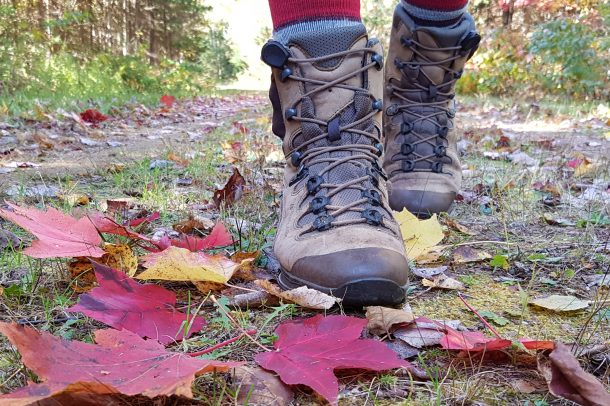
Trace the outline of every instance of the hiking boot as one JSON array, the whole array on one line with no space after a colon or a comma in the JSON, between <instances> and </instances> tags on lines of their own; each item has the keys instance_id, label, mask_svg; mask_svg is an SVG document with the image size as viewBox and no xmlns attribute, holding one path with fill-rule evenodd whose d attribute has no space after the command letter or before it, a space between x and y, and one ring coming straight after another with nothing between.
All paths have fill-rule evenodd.
<instances>
[{"instance_id":1,"label":"hiking boot","mask_svg":"<svg viewBox=\"0 0 610 406\"><path fill-rule=\"evenodd\" d=\"M457 139L453 120L455 116L455 85L461 76L466 62L475 53L481 38L476 32L472 18L468 13L452 27L422 27L416 25L400 4L395 9L386 70L384 101L385 112L384 121L385 151L384 168L389 177L390 207L398 212L405 208L419 217L426 218L435 213L448 211L461 186L462 174L456 143Z\"/></svg>"},{"instance_id":2,"label":"hiking boot","mask_svg":"<svg viewBox=\"0 0 610 406\"><path fill-rule=\"evenodd\" d=\"M274 110L273 131L283 139L283 150L287 159L279 222L274 251L282 267L279 282L284 289L293 289L304 285L340 298L345 306L396 304L404 300L404 287L407 283L408 265L399 228L389 208L385 176L381 168L382 145L381 136L383 65L382 49L377 40L369 40L363 27L333 28L332 37L323 32L308 32L293 36L287 46L271 40L262 49L262 60L273 68L270 96Z\"/></svg>"}]
</instances>

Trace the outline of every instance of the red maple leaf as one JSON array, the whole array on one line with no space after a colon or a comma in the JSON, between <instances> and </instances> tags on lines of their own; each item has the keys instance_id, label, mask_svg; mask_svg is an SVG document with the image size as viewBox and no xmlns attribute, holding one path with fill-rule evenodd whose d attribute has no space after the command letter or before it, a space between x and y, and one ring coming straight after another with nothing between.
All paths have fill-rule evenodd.
<instances>
[{"instance_id":1,"label":"red maple leaf","mask_svg":"<svg viewBox=\"0 0 610 406\"><path fill-rule=\"evenodd\" d=\"M309 386L333 404L337 404L338 388L338 380L334 374L335 370L357 368L378 371L411 366L408 362L398 358L396 354L381 342L370 339L360 339L362 331L367 323L366 319L344 316L333 316L325 317L319 315L309 319L287 322L280 325L275 331L279 338L274 345L276 351L258 354L255 361L264 368L278 373L282 381L287 384L301 384Z\"/></svg>"},{"instance_id":2,"label":"red maple leaf","mask_svg":"<svg viewBox=\"0 0 610 406\"><path fill-rule=\"evenodd\" d=\"M209 235L205 238L201 238L184 234L178 239L171 240L171 245L177 247L187 249L194 252L220 247L227 246L233 244L233 240L231 235L222 223L218 223L214 227Z\"/></svg>"},{"instance_id":3,"label":"red maple leaf","mask_svg":"<svg viewBox=\"0 0 610 406\"><path fill-rule=\"evenodd\" d=\"M105 115L99 111L95 109L88 109L80 113L80 116L83 121L92 124L96 126L102 122L106 121L109 117Z\"/></svg>"},{"instance_id":4,"label":"red maple leaf","mask_svg":"<svg viewBox=\"0 0 610 406\"><path fill-rule=\"evenodd\" d=\"M128 222L127 225L131 227L136 227L144 223L149 223L159 219L160 218L160 214L159 212L155 212L145 217L136 218Z\"/></svg>"},{"instance_id":5,"label":"red maple leaf","mask_svg":"<svg viewBox=\"0 0 610 406\"><path fill-rule=\"evenodd\" d=\"M169 109L172 108L176 99L174 96L168 95L164 95L160 98L160 102L164 105Z\"/></svg>"},{"instance_id":6,"label":"red maple leaf","mask_svg":"<svg viewBox=\"0 0 610 406\"><path fill-rule=\"evenodd\" d=\"M147 338L155 339L164 344L182 340L186 331L188 337L192 334L201 330L205 324L205 320L198 316L189 319L188 315L175 310L176 295L160 286L152 284L141 285L121 272L97 263L93 263L95 273L99 286L88 293L81 296L78 304L67 310L71 312L81 312L90 317L118 329L125 329ZM191 324L188 328L184 328L187 323Z\"/></svg>"},{"instance_id":7,"label":"red maple leaf","mask_svg":"<svg viewBox=\"0 0 610 406\"><path fill-rule=\"evenodd\" d=\"M32 242L31 246L24 250L25 254L34 258L89 257L99 258L106 253L100 248L102 240L90 219L86 217L78 219L68 216L51 207L46 212L29 207L25 208L12 204L8 204L12 211L0 209L0 216L18 225L36 236L38 240Z\"/></svg>"},{"instance_id":8,"label":"red maple leaf","mask_svg":"<svg viewBox=\"0 0 610 406\"><path fill-rule=\"evenodd\" d=\"M154 248L151 248L143 246L141 247L150 251L157 252L163 248L163 245L162 245L148 237L134 231L125 226L118 223L112 219L103 215L101 212L94 212L89 215L89 217L96 229L101 233L116 235L128 238L137 241L143 241L154 246Z\"/></svg>"},{"instance_id":9,"label":"red maple leaf","mask_svg":"<svg viewBox=\"0 0 610 406\"><path fill-rule=\"evenodd\" d=\"M95 340L98 345L75 341L65 341L50 334L19 325L0 322L0 330L20 352L23 363L37 375L44 383L32 384L13 393L0 396L0 403L17 404L30 404L50 397L72 384L71 390L92 393L99 393L106 387L105 393L117 391L126 395L143 395L149 397L164 395L179 395L192 397L191 386L196 375L214 371L224 371L242 364L233 362L221 362L194 358L182 353L169 352L158 342L150 340L146 341L131 332L108 329L95 331ZM65 404L84 404L82 403L61 403Z\"/></svg>"}]
</instances>

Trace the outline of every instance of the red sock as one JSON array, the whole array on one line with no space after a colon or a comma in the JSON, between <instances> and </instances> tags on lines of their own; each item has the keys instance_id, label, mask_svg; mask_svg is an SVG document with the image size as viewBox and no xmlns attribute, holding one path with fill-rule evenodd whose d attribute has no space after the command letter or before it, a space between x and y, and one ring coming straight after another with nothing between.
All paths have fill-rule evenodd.
<instances>
[{"instance_id":1,"label":"red sock","mask_svg":"<svg viewBox=\"0 0 610 406\"><path fill-rule=\"evenodd\" d=\"M349 20L357 22L361 20L360 13L360 0L269 0L269 4L273 23L274 32L288 25L304 22L322 20Z\"/></svg>"}]
</instances>

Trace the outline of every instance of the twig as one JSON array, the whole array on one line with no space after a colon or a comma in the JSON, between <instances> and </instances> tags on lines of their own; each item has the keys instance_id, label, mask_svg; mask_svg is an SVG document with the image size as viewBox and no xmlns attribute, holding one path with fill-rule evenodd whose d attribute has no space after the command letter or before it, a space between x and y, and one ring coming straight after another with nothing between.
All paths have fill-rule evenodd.
<instances>
[{"instance_id":1,"label":"twig","mask_svg":"<svg viewBox=\"0 0 610 406\"><path fill-rule=\"evenodd\" d=\"M228 317L237 329L246 337L263 350L269 352L273 350L265 346L259 342L240 326L238 322L231 316L217 300L213 294L210 297L211 301L216 304L218 308L224 315Z\"/></svg>"},{"instance_id":2,"label":"twig","mask_svg":"<svg viewBox=\"0 0 610 406\"><path fill-rule=\"evenodd\" d=\"M204 350L198 352L188 353L187 355L192 356L190 357L195 357L210 353L218 349L228 345L246 336L255 334L258 332L253 329L245 332L237 336L215 345Z\"/></svg>"},{"instance_id":3,"label":"twig","mask_svg":"<svg viewBox=\"0 0 610 406\"><path fill-rule=\"evenodd\" d=\"M482 322L496 337L500 339L504 339L474 308L468 303L462 295L461 293L458 293L458 296L462 302L466 305L466 307L474 313Z\"/></svg>"}]
</instances>

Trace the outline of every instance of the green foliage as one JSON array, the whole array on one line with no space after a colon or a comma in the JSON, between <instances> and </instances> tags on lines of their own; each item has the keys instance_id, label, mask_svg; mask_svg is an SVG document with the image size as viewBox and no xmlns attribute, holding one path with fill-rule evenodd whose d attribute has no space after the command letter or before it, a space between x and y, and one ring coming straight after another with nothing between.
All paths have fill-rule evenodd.
<instances>
[{"instance_id":1,"label":"green foliage","mask_svg":"<svg viewBox=\"0 0 610 406\"><path fill-rule=\"evenodd\" d=\"M581 22L568 20L564 18L546 23L538 27L531 36L529 50L536 57L534 61L542 87L550 92L565 92L571 95L589 95L599 98L609 95L607 87L603 95L604 84L608 79L605 69L610 62L599 45L598 39L594 31L588 26Z\"/></svg>"},{"instance_id":2,"label":"green foliage","mask_svg":"<svg viewBox=\"0 0 610 406\"><path fill-rule=\"evenodd\" d=\"M96 7L96 3L81 2L73 11L64 0L53 3L59 13L41 12L41 0L33 2L13 1L10 6L0 0L0 114L18 115L37 106L70 109L78 109L93 105L105 111L113 105L136 100L147 103L157 103L161 95L187 96L210 92L217 84L235 79L246 66L236 56L232 45L227 39L226 25L210 23L206 18L209 7L196 0L152 1L152 7L142 8L141 3L126 0L141 9L113 7ZM27 14L32 4L38 4L39 15ZM132 13L135 19L128 20Z\"/></svg>"}]
</instances>

